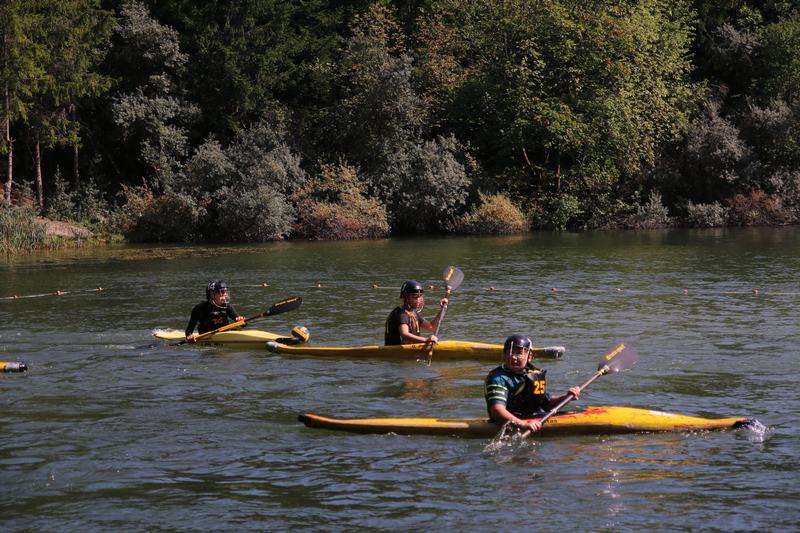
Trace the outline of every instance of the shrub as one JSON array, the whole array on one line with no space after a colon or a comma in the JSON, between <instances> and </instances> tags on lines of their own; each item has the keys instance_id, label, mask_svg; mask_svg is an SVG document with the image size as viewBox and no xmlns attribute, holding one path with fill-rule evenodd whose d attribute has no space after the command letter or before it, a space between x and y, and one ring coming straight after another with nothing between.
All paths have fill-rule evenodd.
<instances>
[{"instance_id":1,"label":"shrub","mask_svg":"<svg viewBox=\"0 0 800 533\"><path fill-rule=\"evenodd\" d=\"M192 198L186 195L174 192L168 192L156 198L148 187L123 187L123 192L126 202L115 215L111 225L132 242L192 242L198 238L198 229L204 220L206 213L202 207L197 206Z\"/></svg>"},{"instance_id":2,"label":"shrub","mask_svg":"<svg viewBox=\"0 0 800 533\"><path fill-rule=\"evenodd\" d=\"M76 197L76 215L79 220L87 222L101 222L107 219L109 207L101 192L98 188L94 180L91 178L82 182Z\"/></svg>"},{"instance_id":3,"label":"shrub","mask_svg":"<svg viewBox=\"0 0 800 533\"><path fill-rule=\"evenodd\" d=\"M290 233L294 219L293 207L288 199L295 187L302 187L306 180L299 156L294 153L285 141L286 133L280 113L269 119L265 119L237 132L236 139L226 148L212 138L199 147L185 167L184 177L175 183L179 189L196 198L196 202L205 206L208 214L203 236L217 240L255 242L281 239Z\"/></svg>"},{"instance_id":4,"label":"shrub","mask_svg":"<svg viewBox=\"0 0 800 533\"><path fill-rule=\"evenodd\" d=\"M786 222L796 222L800 221L800 170L787 170L781 169L773 174L769 180L770 185L780 199L787 213L791 218Z\"/></svg>"},{"instance_id":5,"label":"shrub","mask_svg":"<svg viewBox=\"0 0 800 533\"><path fill-rule=\"evenodd\" d=\"M357 170L341 162L337 165L323 164L319 175L295 193L294 198L298 208L298 219L294 227L294 233L300 237L319 240L344 240L381 238L389 235L389 225L385 207L377 199L367 197L364 184L359 181Z\"/></svg>"},{"instance_id":6,"label":"shrub","mask_svg":"<svg viewBox=\"0 0 800 533\"><path fill-rule=\"evenodd\" d=\"M582 212L578 198L574 195L561 193L563 194L547 195L543 196L533 205L530 216L531 225L535 227L545 229L562 230L566 229L571 222L582 214Z\"/></svg>"},{"instance_id":7,"label":"shrub","mask_svg":"<svg viewBox=\"0 0 800 533\"><path fill-rule=\"evenodd\" d=\"M784 208L780 198L770 196L760 190L754 190L749 195L739 194L728 200L730 207L730 218L734 224L742 226L756 226L784 224L791 219L791 214Z\"/></svg>"},{"instance_id":8,"label":"shrub","mask_svg":"<svg viewBox=\"0 0 800 533\"><path fill-rule=\"evenodd\" d=\"M45 246L48 242L45 223L37 220L35 211L29 208L13 207L2 207L0 211L0 251L6 254L32 251Z\"/></svg>"},{"instance_id":9,"label":"shrub","mask_svg":"<svg viewBox=\"0 0 800 533\"><path fill-rule=\"evenodd\" d=\"M215 138L210 138L200 145L184 167L184 175L176 184L177 189L187 191L196 191L195 194L199 196L208 191L217 191L229 182L235 181L236 174L236 168L219 142Z\"/></svg>"},{"instance_id":10,"label":"shrub","mask_svg":"<svg viewBox=\"0 0 800 533\"><path fill-rule=\"evenodd\" d=\"M380 198L385 198L395 226L404 231L419 232L442 229L455 217L466 201L471 181L464 163L465 156L463 147L452 137L438 137L432 141L398 143L389 157L388 165L380 174L372 177L372 185Z\"/></svg>"},{"instance_id":11,"label":"shrub","mask_svg":"<svg viewBox=\"0 0 800 533\"><path fill-rule=\"evenodd\" d=\"M698 228L717 227L726 225L729 215L729 209L716 202L709 204L695 204L689 201L686 207L687 211L686 221L689 226Z\"/></svg>"},{"instance_id":12,"label":"shrub","mask_svg":"<svg viewBox=\"0 0 800 533\"><path fill-rule=\"evenodd\" d=\"M68 182L63 178L59 167L56 168L53 178L53 190L46 204L45 213L47 217L57 220L76 220L76 195L70 191Z\"/></svg>"},{"instance_id":13,"label":"shrub","mask_svg":"<svg viewBox=\"0 0 800 533\"><path fill-rule=\"evenodd\" d=\"M453 225L452 230L460 233L483 234L509 234L525 232L528 228L528 222L523 212L515 206L507 195L501 193L492 195L486 195L479 193L479 205L471 212L457 219Z\"/></svg>"},{"instance_id":14,"label":"shrub","mask_svg":"<svg viewBox=\"0 0 800 533\"><path fill-rule=\"evenodd\" d=\"M696 199L705 203L721 200L739 191L752 189L757 179L758 161L743 133L730 117L722 116L719 102L709 101L705 105L705 110L693 122L683 141L684 147L677 156L677 172L669 187L662 186L661 190L672 197L677 196Z\"/></svg>"},{"instance_id":15,"label":"shrub","mask_svg":"<svg viewBox=\"0 0 800 533\"><path fill-rule=\"evenodd\" d=\"M673 225L673 220L669 215L668 210L662 203L662 198L660 193L654 191L650 193L649 199L647 204L638 207L636 213L628 216L621 224L621 226L630 229L653 229L669 227Z\"/></svg>"},{"instance_id":16,"label":"shrub","mask_svg":"<svg viewBox=\"0 0 800 533\"><path fill-rule=\"evenodd\" d=\"M261 242L281 239L290 233L294 215L292 206L282 194L275 191L271 186L262 184L251 190L235 189L222 189L221 194L222 198L216 205L215 231L211 236L219 240L242 242Z\"/></svg>"},{"instance_id":17,"label":"shrub","mask_svg":"<svg viewBox=\"0 0 800 533\"><path fill-rule=\"evenodd\" d=\"M225 149L225 153L236 172L228 183L232 186L238 181L248 188L264 184L269 186L274 190L288 196L306 181L307 177L301 165L301 157L290 146L287 139L289 135L285 128L283 114L277 114L252 125L246 129L238 131L233 143Z\"/></svg>"}]
</instances>

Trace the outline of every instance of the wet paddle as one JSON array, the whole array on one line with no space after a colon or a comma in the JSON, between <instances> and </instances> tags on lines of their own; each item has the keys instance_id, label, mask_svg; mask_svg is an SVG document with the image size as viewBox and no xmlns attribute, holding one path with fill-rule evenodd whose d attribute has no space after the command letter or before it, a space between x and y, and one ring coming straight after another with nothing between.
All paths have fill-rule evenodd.
<instances>
[{"instance_id":1,"label":"wet paddle","mask_svg":"<svg viewBox=\"0 0 800 533\"><path fill-rule=\"evenodd\" d=\"M230 330L242 326L251 321L262 318L279 314L297 309L302 303L302 297L291 297L275 303L266 311L252 317L237 321L208 332L201 334L196 337L195 342L202 340L215 334ZM173 343L172 346L176 346L185 344L189 341L184 340L177 343Z\"/></svg>"},{"instance_id":2,"label":"wet paddle","mask_svg":"<svg viewBox=\"0 0 800 533\"><path fill-rule=\"evenodd\" d=\"M599 363L597 371L586 381L578 387L582 391L598 378L606 374L630 368L638 361L638 356L635 350L624 343L622 343L602 357ZM543 416L540 420L542 425L568 403L575 398L570 394L560 402ZM521 433L520 437L525 438L533 432L529 429Z\"/></svg>"},{"instance_id":3,"label":"wet paddle","mask_svg":"<svg viewBox=\"0 0 800 533\"><path fill-rule=\"evenodd\" d=\"M448 266L443 273L443 280L446 285L445 298L449 298L452 291L459 287L464 278L464 274L459 268L452 266ZM447 308L446 304L441 306L440 316L433 336L438 336L438 334L446 313ZM429 367L431 364L435 344L432 343L428 351L426 363Z\"/></svg>"}]
</instances>

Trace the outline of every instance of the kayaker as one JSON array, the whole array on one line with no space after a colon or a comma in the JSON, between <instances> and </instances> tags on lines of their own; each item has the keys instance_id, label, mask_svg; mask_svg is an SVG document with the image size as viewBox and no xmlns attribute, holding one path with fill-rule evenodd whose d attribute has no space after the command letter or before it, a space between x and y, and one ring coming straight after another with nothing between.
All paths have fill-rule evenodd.
<instances>
[{"instance_id":1,"label":"kayaker","mask_svg":"<svg viewBox=\"0 0 800 533\"><path fill-rule=\"evenodd\" d=\"M190 319L185 331L186 340L194 343L198 335L217 329L228 324L232 321L246 320L245 318L237 313L233 305L229 303L229 289L227 283L221 280L213 280L206 286L206 300L196 305L192 310ZM194 333L196 325L198 330L198 334Z\"/></svg>"},{"instance_id":2,"label":"kayaker","mask_svg":"<svg viewBox=\"0 0 800 533\"><path fill-rule=\"evenodd\" d=\"M420 314L424 306L424 291L422 285L413 279L403 282L400 292L400 297L402 301L402 305L395 308L388 316L385 325L385 345L396 345L414 343L435 343L439 341L436 335L424 336L420 334L420 330L435 331L441 316L441 309L446 306L448 302L447 298L441 298L440 303L440 310L431 322L425 319Z\"/></svg>"},{"instance_id":3,"label":"kayaker","mask_svg":"<svg viewBox=\"0 0 800 533\"><path fill-rule=\"evenodd\" d=\"M510 423L523 429L529 429L534 432L541 428L541 423L536 420L522 420L542 415L571 394L577 401L581 391L579 386L571 387L565 395L553 396L546 392L546 371L533 366L532 362L534 357L531 340L525 335L515 334L508 337L504 343L503 364L490 372L485 381L485 397L490 419L499 424Z\"/></svg>"}]
</instances>

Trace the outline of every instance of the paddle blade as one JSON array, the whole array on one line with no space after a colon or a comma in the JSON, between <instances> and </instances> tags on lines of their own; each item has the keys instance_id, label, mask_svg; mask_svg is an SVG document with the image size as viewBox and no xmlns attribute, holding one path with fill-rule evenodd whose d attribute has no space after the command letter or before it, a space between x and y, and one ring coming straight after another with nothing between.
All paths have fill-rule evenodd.
<instances>
[{"instance_id":1,"label":"paddle blade","mask_svg":"<svg viewBox=\"0 0 800 533\"><path fill-rule=\"evenodd\" d=\"M598 367L598 371L603 373L618 372L621 370L631 368L638 360L638 355L636 351L625 343L621 343L601 358Z\"/></svg>"},{"instance_id":2,"label":"paddle blade","mask_svg":"<svg viewBox=\"0 0 800 533\"><path fill-rule=\"evenodd\" d=\"M269 316L286 312L294 310L300 307L302 303L302 297L291 297L276 303L269 308L263 316Z\"/></svg>"},{"instance_id":3,"label":"paddle blade","mask_svg":"<svg viewBox=\"0 0 800 533\"><path fill-rule=\"evenodd\" d=\"M454 290L459 287L462 282L463 282L464 276L463 272L458 268L454 266L449 266L444 269L443 275L443 280L447 286L448 290Z\"/></svg>"}]
</instances>

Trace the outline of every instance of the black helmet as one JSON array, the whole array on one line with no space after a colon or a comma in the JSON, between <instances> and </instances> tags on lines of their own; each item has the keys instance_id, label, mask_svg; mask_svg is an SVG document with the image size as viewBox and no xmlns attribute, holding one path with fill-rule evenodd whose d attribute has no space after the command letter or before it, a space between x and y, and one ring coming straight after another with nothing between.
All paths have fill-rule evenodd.
<instances>
[{"instance_id":1,"label":"black helmet","mask_svg":"<svg viewBox=\"0 0 800 533\"><path fill-rule=\"evenodd\" d=\"M227 283L221 280L213 280L208 283L206 290L206 299L210 299L213 292L217 292L228 289Z\"/></svg>"},{"instance_id":2,"label":"black helmet","mask_svg":"<svg viewBox=\"0 0 800 533\"><path fill-rule=\"evenodd\" d=\"M423 288L421 284L415 280L409 280L405 281L401 287L400 294L401 299L405 295L415 293L423 294L424 292Z\"/></svg>"},{"instance_id":3,"label":"black helmet","mask_svg":"<svg viewBox=\"0 0 800 533\"><path fill-rule=\"evenodd\" d=\"M530 350L532 347L532 343L529 337L525 335L519 334L513 334L507 338L504 344L504 353L509 354L514 347L521 347Z\"/></svg>"}]
</instances>

